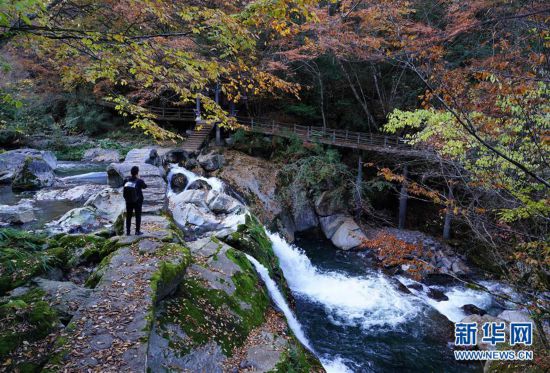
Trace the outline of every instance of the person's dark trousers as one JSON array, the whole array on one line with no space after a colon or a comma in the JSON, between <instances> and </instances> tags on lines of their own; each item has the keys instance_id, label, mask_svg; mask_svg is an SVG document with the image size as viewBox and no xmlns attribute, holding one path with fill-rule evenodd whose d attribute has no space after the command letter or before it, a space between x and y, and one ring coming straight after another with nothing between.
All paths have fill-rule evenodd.
<instances>
[{"instance_id":1,"label":"person's dark trousers","mask_svg":"<svg viewBox=\"0 0 550 373\"><path fill-rule=\"evenodd\" d=\"M126 232L129 236L131 228L131 221L133 213L135 212L136 233L140 233L141 217L142 211L142 207L143 201L139 201L135 203L126 203Z\"/></svg>"}]
</instances>

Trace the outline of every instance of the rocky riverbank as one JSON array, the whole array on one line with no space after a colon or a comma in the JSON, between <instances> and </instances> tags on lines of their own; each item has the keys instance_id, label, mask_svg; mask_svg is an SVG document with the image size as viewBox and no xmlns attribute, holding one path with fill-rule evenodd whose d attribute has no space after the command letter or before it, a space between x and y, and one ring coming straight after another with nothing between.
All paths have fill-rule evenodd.
<instances>
[{"instance_id":1,"label":"rocky riverbank","mask_svg":"<svg viewBox=\"0 0 550 373\"><path fill-rule=\"evenodd\" d=\"M264 230L239 200L220 189L214 190L205 177L200 188L173 193L167 183L169 172L168 149L147 149L130 150L123 163L113 163L106 167L108 185L80 184L75 176L69 183L55 175L55 164L47 165L53 181L33 185L31 198L18 203L18 208L36 211L36 202L50 200L69 201L82 205L72 209L34 234L9 228L0 231L0 247L2 251L0 315L6 327L0 334L0 355L3 361L2 370L67 371L108 371L116 367L125 371L219 371L323 371L319 361L294 338L284 319L272 306L268 294L245 253L253 253L273 274L282 288L287 288L268 240L259 234ZM132 165L138 165L147 185L142 226L143 236L121 236L125 205L120 190L122 180ZM3 155L13 163L24 153L26 158L18 163L31 171L25 174L30 179L42 179L43 169L24 160L29 157L45 165L51 154L31 151ZM204 155L195 164L208 170L222 166L223 161ZM25 223L2 218L5 225ZM15 175L8 175L5 180L16 180Z\"/></svg>"}]
</instances>

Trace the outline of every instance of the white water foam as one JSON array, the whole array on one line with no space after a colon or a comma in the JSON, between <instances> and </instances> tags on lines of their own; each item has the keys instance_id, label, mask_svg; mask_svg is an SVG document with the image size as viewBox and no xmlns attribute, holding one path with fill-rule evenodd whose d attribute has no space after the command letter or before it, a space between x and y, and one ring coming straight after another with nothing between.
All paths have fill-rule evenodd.
<instances>
[{"instance_id":1,"label":"white water foam","mask_svg":"<svg viewBox=\"0 0 550 373\"><path fill-rule=\"evenodd\" d=\"M214 190L218 192L224 192L224 185L223 181L215 177L206 178L198 175L190 171L183 167L173 164L170 167L170 171L167 177L168 181L168 194L169 196L174 194L170 187L172 178L174 174L181 174L185 175L188 181L186 186L184 190L186 190L194 181L198 180L202 180L208 183L212 188Z\"/></svg>"},{"instance_id":2,"label":"white water foam","mask_svg":"<svg viewBox=\"0 0 550 373\"><path fill-rule=\"evenodd\" d=\"M267 268L250 255L246 254L246 256L253 265L265 284L272 299L285 316L289 326L300 343L314 354L315 353L303 331L301 325L290 308L275 282L270 277ZM327 373L348 373L350 371L339 357L333 360L322 358L320 360Z\"/></svg>"},{"instance_id":3,"label":"white water foam","mask_svg":"<svg viewBox=\"0 0 550 373\"><path fill-rule=\"evenodd\" d=\"M394 327L415 317L422 309L412 296L400 293L393 286L382 274L374 273L367 276L352 277L336 272L324 272L313 266L308 257L298 248L287 243L282 237L277 234L268 233L273 245L273 249L278 258L285 277L291 289L297 294L308 298L323 305L332 322L338 324L358 326L366 330L375 327Z\"/></svg>"},{"instance_id":4,"label":"white water foam","mask_svg":"<svg viewBox=\"0 0 550 373\"><path fill-rule=\"evenodd\" d=\"M423 290L409 289L412 293L419 297L423 302L432 307L452 322L460 322L466 315L466 314L461 307L468 304L472 304L482 309L486 309L490 307L493 301L491 295L485 292L471 289L460 286L454 286L447 288L440 288L449 299L445 301L437 301L427 296L428 287L415 281L405 277L400 277L398 278L404 285L418 284L422 285Z\"/></svg>"},{"instance_id":5,"label":"white water foam","mask_svg":"<svg viewBox=\"0 0 550 373\"><path fill-rule=\"evenodd\" d=\"M254 266L256 270L264 282L268 290L271 297L277 306L284 314L290 327L300 342L313 353L313 350L298 321L289 307L284 297L278 288L276 284L270 277L267 268L260 263L254 258L246 253L245 255Z\"/></svg>"}]
</instances>

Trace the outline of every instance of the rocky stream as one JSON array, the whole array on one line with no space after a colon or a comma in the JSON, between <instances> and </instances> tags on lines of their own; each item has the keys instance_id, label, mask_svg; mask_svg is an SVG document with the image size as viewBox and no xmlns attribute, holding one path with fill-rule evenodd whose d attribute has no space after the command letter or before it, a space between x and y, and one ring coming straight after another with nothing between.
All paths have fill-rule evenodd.
<instances>
[{"instance_id":1,"label":"rocky stream","mask_svg":"<svg viewBox=\"0 0 550 373\"><path fill-rule=\"evenodd\" d=\"M358 247L370 233L364 230L328 190L312 202L304 196L288 211L276 199L276 170L266 162L230 150L191 155L178 150L146 148L130 151L123 162L112 152L91 151L82 162L58 162L52 152L22 149L0 153L0 224L7 229L2 244L0 316L5 327L0 334L0 371L86 371L295 372L483 371L484 365L459 363L453 359L453 322L495 320L512 321L529 319L525 312L481 289L470 288L454 279L465 274L476 279L476 271L446 245L420 232L395 231L405 240L422 243L430 250L434 270L414 279L401 270L380 270L376 256ZM142 236L123 236L122 229L125 206L121 191L122 180L136 164L146 184ZM506 284L477 277L485 288L507 293L512 300L518 297ZM25 246L17 234L34 244ZM492 347L480 344L480 350Z\"/></svg>"}]
</instances>

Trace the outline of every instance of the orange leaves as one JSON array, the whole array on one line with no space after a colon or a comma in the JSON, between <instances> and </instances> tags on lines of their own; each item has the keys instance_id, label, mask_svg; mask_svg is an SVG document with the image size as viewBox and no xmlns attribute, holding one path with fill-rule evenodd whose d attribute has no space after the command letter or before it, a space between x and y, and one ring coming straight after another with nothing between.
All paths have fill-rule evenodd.
<instances>
[{"instance_id":1,"label":"orange leaves","mask_svg":"<svg viewBox=\"0 0 550 373\"><path fill-rule=\"evenodd\" d=\"M424 250L422 244L411 244L399 239L395 236L386 232L378 232L374 238L363 240L363 246L377 251L377 257L381 260L381 264L387 267L402 266L414 277L419 279L422 272L432 269L432 266L422 258L430 259L432 253Z\"/></svg>"},{"instance_id":2,"label":"orange leaves","mask_svg":"<svg viewBox=\"0 0 550 373\"><path fill-rule=\"evenodd\" d=\"M388 168L382 168L378 170L378 175L383 177L387 181L401 183L407 182L407 189L408 193L421 197L427 198L437 204L441 203L443 199L440 193L422 186L419 184L406 179L401 174L396 174Z\"/></svg>"}]
</instances>

